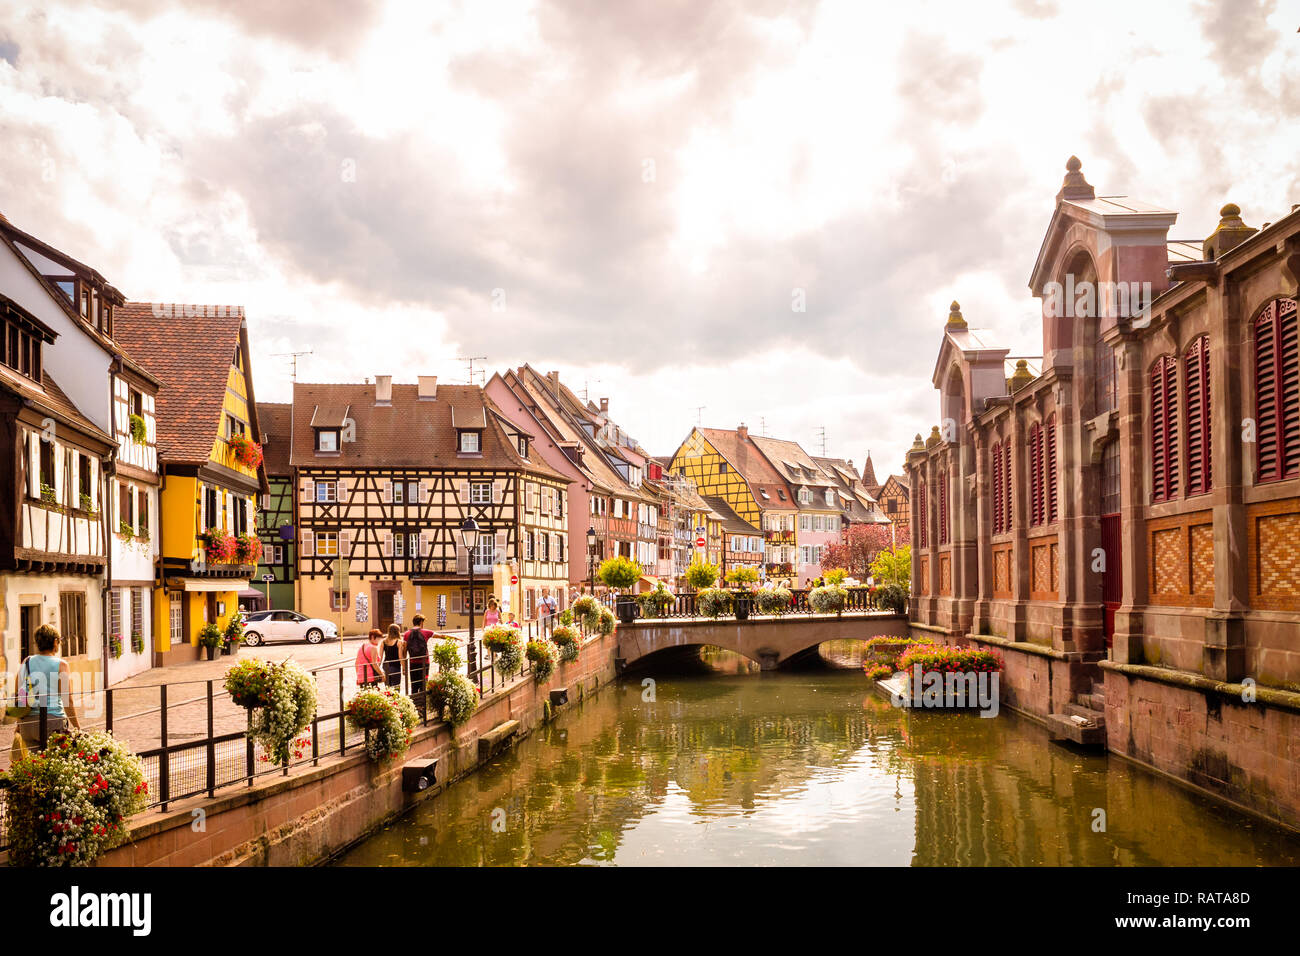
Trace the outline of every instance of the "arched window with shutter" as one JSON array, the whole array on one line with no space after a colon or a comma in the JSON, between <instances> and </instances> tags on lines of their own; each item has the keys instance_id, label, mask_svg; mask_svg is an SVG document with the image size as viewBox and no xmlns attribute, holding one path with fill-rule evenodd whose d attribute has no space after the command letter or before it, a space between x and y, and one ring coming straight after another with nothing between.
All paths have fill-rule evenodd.
<instances>
[{"instance_id":1,"label":"arched window with shutter","mask_svg":"<svg viewBox=\"0 0 1300 956\"><path fill-rule=\"evenodd\" d=\"M992 496L992 518L993 534L1000 534L1005 531L1004 522L1003 483L1002 470L1002 444L998 442L992 445L990 455L991 466Z\"/></svg>"},{"instance_id":2,"label":"arched window with shutter","mask_svg":"<svg viewBox=\"0 0 1300 956\"><path fill-rule=\"evenodd\" d=\"M938 525L939 545L949 544L948 501L948 477L945 468L939 476L938 499Z\"/></svg>"},{"instance_id":3,"label":"arched window with shutter","mask_svg":"<svg viewBox=\"0 0 1300 956\"><path fill-rule=\"evenodd\" d=\"M928 526L927 491L928 479L922 476L919 485L918 515L920 527L919 532L919 543L921 548L928 548Z\"/></svg>"},{"instance_id":4,"label":"arched window with shutter","mask_svg":"<svg viewBox=\"0 0 1300 956\"><path fill-rule=\"evenodd\" d=\"M1184 352L1184 416L1187 438L1186 461L1186 494L1190 496L1209 492L1212 484L1211 433L1210 403L1211 399L1208 336L1202 334Z\"/></svg>"},{"instance_id":5,"label":"arched window with shutter","mask_svg":"<svg viewBox=\"0 0 1300 956\"><path fill-rule=\"evenodd\" d=\"M1005 510L1003 525L1005 531L1010 531L1012 527L1012 473L1011 450L1011 441L1009 438L1003 445L1003 475L1004 487L1003 502Z\"/></svg>"},{"instance_id":6,"label":"arched window with shutter","mask_svg":"<svg viewBox=\"0 0 1300 956\"><path fill-rule=\"evenodd\" d=\"M1255 321L1255 361L1256 481L1261 483L1300 476L1300 357L1297 340L1297 302L1291 298L1273 301Z\"/></svg>"},{"instance_id":7,"label":"arched window with shutter","mask_svg":"<svg viewBox=\"0 0 1300 956\"><path fill-rule=\"evenodd\" d=\"M1158 502L1177 498L1179 484L1178 439L1177 363L1173 356L1161 356L1152 364L1150 386L1152 477L1152 500Z\"/></svg>"}]
</instances>

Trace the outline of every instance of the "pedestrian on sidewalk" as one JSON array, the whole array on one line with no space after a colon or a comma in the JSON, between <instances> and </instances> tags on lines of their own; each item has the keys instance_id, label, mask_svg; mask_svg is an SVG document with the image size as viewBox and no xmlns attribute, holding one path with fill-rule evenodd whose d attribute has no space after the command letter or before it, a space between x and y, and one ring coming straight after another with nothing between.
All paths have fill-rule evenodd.
<instances>
[{"instance_id":1,"label":"pedestrian on sidewalk","mask_svg":"<svg viewBox=\"0 0 1300 956\"><path fill-rule=\"evenodd\" d=\"M364 688L377 686L382 682L383 670L379 645L383 638L383 633L378 629L372 628L369 632L367 641L359 647L356 658L356 681L358 688Z\"/></svg>"},{"instance_id":2,"label":"pedestrian on sidewalk","mask_svg":"<svg viewBox=\"0 0 1300 956\"><path fill-rule=\"evenodd\" d=\"M385 682L390 687L401 688L403 673L406 669L406 646L397 623L389 624L388 635L384 638L382 647Z\"/></svg>"},{"instance_id":3,"label":"pedestrian on sidewalk","mask_svg":"<svg viewBox=\"0 0 1300 956\"><path fill-rule=\"evenodd\" d=\"M423 693L426 678L430 668L428 652L428 644L433 635L432 631L423 628L425 617L417 613L412 619L412 626L404 636L408 666L411 696L415 697Z\"/></svg>"},{"instance_id":4,"label":"pedestrian on sidewalk","mask_svg":"<svg viewBox=\"0 0 1300 956\"><path fill-rule=\"evenodd\" d=\"M80 730L79 720L71 699L71 676L68 663L60 658L61 634L51 624L38 627L33 635L37 652L24 659L20 665L17 677L17 703L19 707L31 708L30 712L20 719L12 747L12 756L16 757L26 749L40 749L54 733L65 731L69 724L75 730ZM40 726L40 708L46 708L46 738L42 741Z\"/></svg>"},{"instance_id":5,"label":"pedestrian on sidewalk","mask_svg":"<svg viewBox=\"0 0 1300 956\"><path fill-rule=\"evenodd\" d=\"M488 603L483 618L483 626L489 627L500 623L500 613L498 603L494 594L488 597Z\"/></svg>"}]
</instances>

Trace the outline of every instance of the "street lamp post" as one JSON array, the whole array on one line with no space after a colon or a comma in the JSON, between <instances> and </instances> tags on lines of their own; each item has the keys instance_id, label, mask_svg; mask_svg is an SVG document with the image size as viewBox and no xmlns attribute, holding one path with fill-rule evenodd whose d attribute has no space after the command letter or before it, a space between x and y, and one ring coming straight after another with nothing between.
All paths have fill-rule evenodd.
<instances>
[{"instance_id":1,"label":"street lamp post","mask_svg":"<svg viewBox=\"0 0 1300 956\"><path fill-rule=\"evenodd\" d=\"M596 532L593 526L589 526L587 537L589 564L589 585L591 592L594 598L594 558L596 539Z\"/></svg>"},{"instance_id":2,"label":"street lamp post","mask_svg":"<svg viewBox=\"0 0 1300 956\"><path fill-rule=\"evenodd\" d=\"M477 670L477 654L474 647L475 620L474 613L474 567L475 557L474 552L477 546L480 530L473 516L467 516L461 524L459 530L462 544L468 552L468 570L469 592L468 606L469 624L466 659L467 659L467 671L471 678Z\"/></svg>"}]
</instances>

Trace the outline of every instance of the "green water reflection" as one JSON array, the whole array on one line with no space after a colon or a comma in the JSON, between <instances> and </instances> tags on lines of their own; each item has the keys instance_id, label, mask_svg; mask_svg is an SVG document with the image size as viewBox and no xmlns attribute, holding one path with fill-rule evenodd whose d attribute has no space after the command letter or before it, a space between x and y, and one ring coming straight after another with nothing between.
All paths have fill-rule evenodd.
<instances>
[{"instance_id":1,"label":"green water reflection","mask_svg":"<svg viewBox=\"0 0 1300 956\"><path fill-rule=\"evenodd\" d=\"M1045 730L1008 712L989 720L966 714L906 713L875 697L860 670L818 671L785 674L656 675L655 700L646 701L638 678L604 690L540 730L499 761L466 779L344 855L341 865L763 865L768 864L957 865L1267 865L1300 863L1300 839L1211 802L1117 758L1079 754L1049 743ZM1105 832L1093 832L1097 809L1105 811Z\"/></svg>"}]
</instances>

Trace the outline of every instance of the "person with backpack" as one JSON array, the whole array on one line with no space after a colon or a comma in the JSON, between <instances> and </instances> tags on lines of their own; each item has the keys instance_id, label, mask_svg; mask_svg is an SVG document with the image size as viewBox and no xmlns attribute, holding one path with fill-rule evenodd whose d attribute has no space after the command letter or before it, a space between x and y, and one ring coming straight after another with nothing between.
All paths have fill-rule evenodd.
<instances>
[{"instance_id":1,"label":"person with backpack","mask_svg":"<svg viewBox=\"0 0 1300 956\"><path fill-rule=\"evenodd\" d=\"M66 730L70 724L73 730L80 730L79 720L71 700L71 675L68 663L59 657L61 638L59 631L51 625L38 626L33 636L37 652L21 661L17 677L17 703L19 707L31 708L30 712L20 719L14 741L14 750L41 748L53 734ZM40 708L45 708L45 740L41 739Z\"/></svg>"},{"instance_id":2,"label":"person with backpack","mask_svg":"<svg viewBox=\"0 0 1300 956\"><path fill-rule=\"evenodd\" d=\"M412 627L405 634L406 651L411 694L413 698L423 693L425 681L430 669L428 649L429 641L433 637L433 632L423 627L425 619L423 615L417 613L412 619Z\"/></svg>"}]
</instances>

